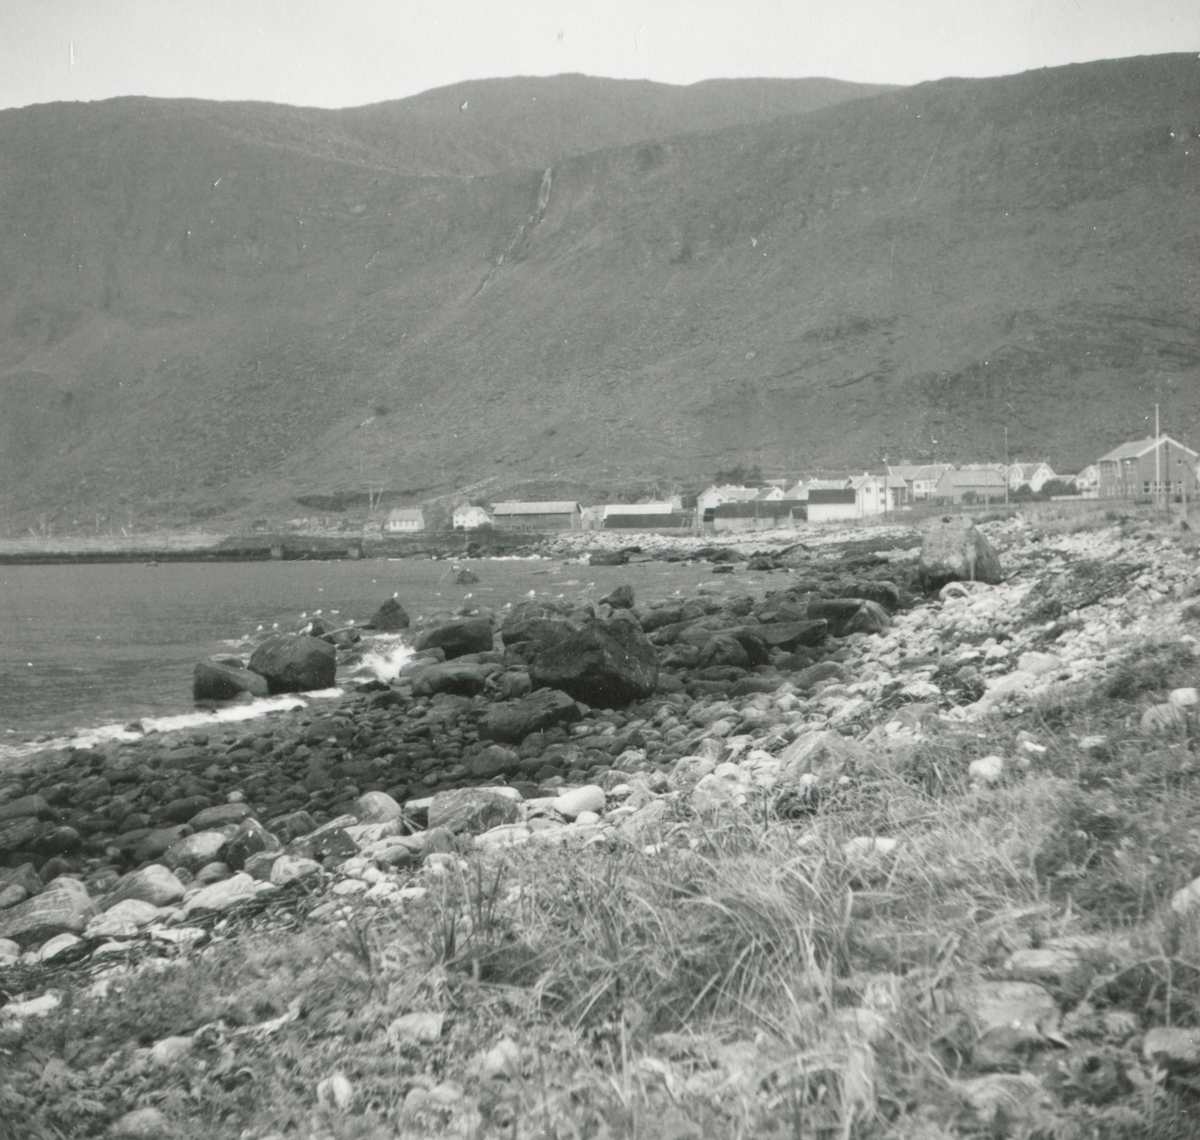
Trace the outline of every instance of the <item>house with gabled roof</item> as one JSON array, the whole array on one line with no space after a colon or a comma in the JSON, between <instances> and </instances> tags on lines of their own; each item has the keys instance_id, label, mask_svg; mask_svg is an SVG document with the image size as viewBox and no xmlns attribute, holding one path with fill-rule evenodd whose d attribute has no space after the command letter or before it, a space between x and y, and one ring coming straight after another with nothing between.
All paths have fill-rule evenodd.
<instances>
[{"instance_id":1,"label":"house with gabled roof","mask_svg":"<svg viewBox=\"0 0 1200 1140\"><path fill-rule=\"evenodd\" d=\"M1008 482L1002 467L991 465L979 465L945 471L939 479L935 488L934 499L956 503L967 502L987 502L993 500L1004 501Z\"/></svg>"},{"instance_id":2,"label":"house with gabled roof","mask_svg":"<svg viewBox=\"0 0 1200 1140\"><path fill-rule=\"evenodd\" d=\"M926 464L924 465L890 465L886 467L887 476L903 480L909 490L910 497L915 501L926 501L934 496L937 484L943 473L948 470L953 470L953 464Z\"/></svg>"},{"instance_id":3,"label":"house with gabled roof","mask_svg":"<svg viewBox=\"0 0 1200 1140\"><path fill-rule=\"evenodd\" d=\"M746 502L751 501L757 496L762 488L756 487L751 488L729 484L718 486L714 484L698 495L696 500L697 512L702 513L722 503L731 502Z\"/></svg>"},{"instance_id":4,"label":"house with gabled roof","mask_svg":"<svg viewBox=\"0 0 1200 1140\"><path fill-rule=\"evenodd\" d=\"M1009 490L1016 490L1023 486L1028 485L1031 491L1035 493L1039 492L1046 483L1058 477L1051 467L1045 462L1036 463L1015 463L1010 465L1007 473Z\"/></svg>"},{"instance_id":5,"label":"house with gabled roof","mask_svg":"<svg viewBox=\"0 0 1200 1140\"><path fill-rule=\"evenodd\" d=\"M1164 434L1157 439L1153 437L1123 443L1098 459L1099 498L1150 498L1162 493L1192 498L1196 495L1198 482L1197 467L1200 462L1200 454Z\"/></svg>"},{"instance_id":6,"label":"house with gabled roof","mask_svg":"<svg viewBox=\"0 0 1200 1140\"><path fill-rule=\"evenodd\" d=\"M454 529L476 529L482 526L491 526L491 517L485 507L473 505L461 505L452 512L452 525Z\"/></svg>"}]
</instances>

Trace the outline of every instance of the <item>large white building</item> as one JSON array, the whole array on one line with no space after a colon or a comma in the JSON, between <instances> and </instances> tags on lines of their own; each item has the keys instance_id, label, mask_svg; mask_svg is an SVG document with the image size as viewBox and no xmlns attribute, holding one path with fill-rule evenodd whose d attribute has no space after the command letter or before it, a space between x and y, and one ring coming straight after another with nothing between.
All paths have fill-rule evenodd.
<instances>
[{"instance_id":1,"label":"large white building","mask_svg":"<svg viewBox=\"0 0 1200 1140\"><path fill-rule=\"evenodd\" d=\"M452 526L456 529L475 529L479 527L491 525L491 517L486 509L481 506L464 505L456 508L452 515Z\"/></svg>"}]
</instances>

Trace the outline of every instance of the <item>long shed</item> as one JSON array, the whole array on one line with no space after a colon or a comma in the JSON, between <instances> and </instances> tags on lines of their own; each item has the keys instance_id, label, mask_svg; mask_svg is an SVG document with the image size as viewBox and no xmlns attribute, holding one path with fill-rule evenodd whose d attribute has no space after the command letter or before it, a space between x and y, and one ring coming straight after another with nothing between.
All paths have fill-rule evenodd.
<instances>
[{"instance_id":1,"label":"long shed","mask_svg":"<svg viewBox=\"0 0 1200 1140\"><path fill-rule=\"evenodd\" d=\"M492 523L495 528L536 533L558 530L582 530L582 511L579 503L574 501L547 501L543 502L511 502L494 504L492 510Z\"/></svg>"}]
</instances>

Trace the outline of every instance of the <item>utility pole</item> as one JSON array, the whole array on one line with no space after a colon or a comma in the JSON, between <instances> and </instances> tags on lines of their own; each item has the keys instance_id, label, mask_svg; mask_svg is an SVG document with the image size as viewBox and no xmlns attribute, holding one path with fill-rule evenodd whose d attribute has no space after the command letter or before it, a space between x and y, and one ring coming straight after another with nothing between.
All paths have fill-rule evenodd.
<instances>
[{"instance_id":1,"label":"utility pole","mask_svg":"<svg viewBox=\"0 0 1200 1140\"><path fill-rule=\"evenodd\" d=\"M1009 468L1008 433L1007 424L1004 427L1004 453L1005 457L1004 466L1005 492L1005 505L1009 506L1009 485L1010 483Z\"/></svg>"},{"instance_id":2,"label":"utility pole","mask_svg":"<svg viewBox=\"0 0 1200 1140\"><path fill-rule=\"evenodd\" d=\"M1159 513L1160 507L1161 485L1161 443L1159 419L1159 406L1156 402L1155 409L1155 423L1156 427L1155 434L1156 477L1155 484L1155 513Z\"/></svg>"}]
</instances>

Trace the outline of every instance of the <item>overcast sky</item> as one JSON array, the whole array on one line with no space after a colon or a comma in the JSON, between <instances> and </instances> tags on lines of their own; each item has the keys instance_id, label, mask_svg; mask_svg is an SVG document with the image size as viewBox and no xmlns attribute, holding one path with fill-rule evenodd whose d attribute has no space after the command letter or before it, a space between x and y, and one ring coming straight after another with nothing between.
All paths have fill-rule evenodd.
<instances>
[{"instance_id":1,"label":"overcast sky","mask_svg":"<svg viewBox=\"0 0 1200 1140\"><path fill-rule=\"evenodd\" d=\"M1095 59L1200 49L1200 0L805 0L0 0L0 107L129 95L259 100L330 107L362 105L474 78L571 72L685 84L716 76L826 76L849 80L906 84L949 76L988 76Z\"/></svg>"}]
</instances>

